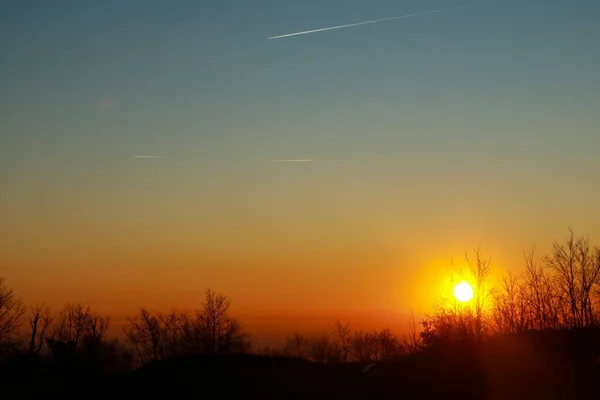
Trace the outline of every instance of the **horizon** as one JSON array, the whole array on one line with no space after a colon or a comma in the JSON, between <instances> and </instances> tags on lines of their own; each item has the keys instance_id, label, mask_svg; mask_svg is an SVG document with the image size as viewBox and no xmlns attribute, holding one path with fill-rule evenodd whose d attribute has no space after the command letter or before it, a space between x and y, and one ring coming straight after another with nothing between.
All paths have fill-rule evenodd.
<instances>
[{"instance_id":1,"label":"horizon","mask_svg":"<svg viewBox=\"0 0 600 400\"><path fill-rule=\"evenodd\" d=\"M235 299L229 311L231 317L240 322L244 333L249 335L253 351L264 349L279 349L294 335L299 334L312 340L324 336L335 335L333 328L336 321L347 325L355 333L381 332L387 329L404 337L413 329L418 333L423 332L424 327L423 322L428 320L439 311L438 306L452 311L452 301L467 304L479 296L476 291L476 276L471 268L479 266L479 259L484 263L489 263L489 269L485 274L485 294L498 290L507 295L504 278L509 278L511 274L518 279L526 279L525 268L508 268L500 271L480 246L465 254L464 261L451 260L435 280L429 277L430 282L436 282L428 294L431 301L425 309L414 308L410 303L408 310L385 308L363 307L348 307L334 314L331 310L318 308L303 308L296 310L284 306L268 309L240 307ZM109 318L108 328L106 332L107 338L117 339L127 345L124 328L131 326L128 318L137 318L139 311L145 309L152 313L165 313L174 312L192 313L202 308L205 303L201 298L201 291L194 290L196 297L194 302L165 305L164 297L160 302L141 304L133 307L110 311L100 303L88 303L84 301L71 299L61 303L50 301L24 302L27 312L41 305L48 306L51 314L55 316L68 305L80 305L101 316ZM524 266L528 257L546 273L555 273L554 269L547 259L557 257L555 252L543 253L535 245L522 252ZM589 256L600 259L600 248L588 235L576 233L574 229L569 226L569 235L554 241L551 246L568 244L569 238L585 241L589 247ZM467 294L458 294L457 289L465 284L467 288ZM22 301L18 289L6 287L13 290L17 300ZM28 325L24 324L20 327L28 336ZM499 301L493 296L489 299L484 301L493 303ZM219 291L214 292L233 300L230 296ZM492 311L485 305L486 314Z\"/></svg>"}]
</instances>

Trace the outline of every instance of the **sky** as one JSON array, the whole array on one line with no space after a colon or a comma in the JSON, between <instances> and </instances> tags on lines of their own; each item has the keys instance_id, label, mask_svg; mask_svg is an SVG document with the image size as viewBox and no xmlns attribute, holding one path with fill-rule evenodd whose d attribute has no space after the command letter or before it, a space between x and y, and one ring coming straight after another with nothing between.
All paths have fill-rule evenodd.
<instances>
[{"instance_id":1,"label":"sky","mask_svg":"<svg viewBox=\"0 0 600 400\"><path fill-rule=\"evenodd\" d=\"M306 314L327 316L405 313L410 307L424 313L432 302L451 260L460 263L465 252L480 245L499 271L521 268L522 251L535 244L542 253L572 228L600 242L600 190L596 183L600 167L600 100L599 3L595 1L521 0L452 2L448 0L338 0L74 1L6 1L0 16L0 274L28 303L80 301L113 315L135 312L137 307L196 307L206 287L229 294L238 313L251 316ZM274 40L271 36L465 5L461 9ZM309 162L279 163L278 159L315 159ZM133 158L137 155L155 155L163 158Z\"/></svg>"}]
</instances>

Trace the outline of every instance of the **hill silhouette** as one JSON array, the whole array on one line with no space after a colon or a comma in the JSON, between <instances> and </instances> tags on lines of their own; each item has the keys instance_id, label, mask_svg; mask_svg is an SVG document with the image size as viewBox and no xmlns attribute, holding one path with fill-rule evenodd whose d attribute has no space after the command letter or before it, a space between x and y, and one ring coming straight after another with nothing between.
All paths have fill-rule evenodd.
<instances>
[{"instance_id":1,"label":"hill silhouette","mask_svg":"<svg viewBox=\"0 0 600 400\"><path fill-rule=\"evenodd\" d=\"M450 347L423 351L397 359L372 363L351 363L325 364L294 357L273 357L245 354L210 354L190 356L178 356L153 362L127 373L82 375L81 372L48 370L29 380L14 382L10 388L4 385L3 392L13 398L79 398L105 398L116 395L141 396L167 396L171 398L205 397L213 393L225 398L259 398L264 399L341 397L351 399L390 399L395 398L418 399L434 399L454 394L462 399L544 398L549 399L593 399L600 395L600 369L596 363L579 360L564 351L555 351L555 347L534 348L530 345L509 346L499 338L485 343L464 342L455 344ZM511 338L516 340L524 342L524 338Z\"/></svg>"}]
</instances>

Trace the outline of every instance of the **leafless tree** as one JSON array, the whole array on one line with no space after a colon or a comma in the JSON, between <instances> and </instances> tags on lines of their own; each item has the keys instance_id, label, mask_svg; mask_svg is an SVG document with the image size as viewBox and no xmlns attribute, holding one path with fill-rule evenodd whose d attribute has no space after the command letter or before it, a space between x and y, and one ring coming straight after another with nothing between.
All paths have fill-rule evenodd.
<instances>
[{"instance_id":1,"label":"leafless tree","mask_svg":"<svg viewBox=\"0 0 600 400\"><path fill-rule=\"evenodd\" d=\"M577 280L580 314L580 319L583 326L591 326L595 324L594 315L594 305L591 297L592 291L599 281L600 273L600 248L596 247L590 249L589 238L582 237L577 241L576 254L578 265Z\"/></svg>"},{"instance_id":2,"label":"leafless tree","mask_svg":"<svg viewBox=\"0 0 600 400\"><path fill-rule=\"evenodd\" d=\"M476 248L472 257L467 254L465 257L469 267L469 269L475 280L475 289L474 298L476 331L478 335L482 335L484 327L483 324L484 323L483 318L484 316L483 311L491 295L491 292L489 288L488 279L490 273L491 263L491 259L485 259L482 254L481 248Z\"/></svg>"},{"instance_id":3,"label":"leafless tree","mask_svg":"<svg viewBox=\"0 0 600 400\"><path fill-rule=\"evenodd\" d=\"M0 277L0 345L5 345L14 339L14 335L22 325L23 321L22 318L26 310L25 306L21 300L17 298L12 289L7 287L3 278Z\"/></svg>"},{"instance_id":4,"label":"leafless tree","mask_svg":"<svg viewBox=\"0 0 600 400\"><path fill-rule=\"evenodd\" d=\"M210 352L219 353L235 351L244 351L248 349L248 343L239 322L228 314L230 306L230 300L226 295L219 294L209 289L206 292L205 302L202 311L195 313L203 336L206 351Z\"/></svg>"},{"instance_id":5,"label":"leafless tree","mask_svg":"<svg viewBox=\"0 0 600 400\"><path fill-rule=\"evenodd\" d=\"M574 327L591 326L594 322L594 311L591 295L593 289L598 282L600 271L600 252L598 248L590 249L589 239L584 237L576 238L573 229L569 229L569 235L564 243L554 242L553 247L553 253L545 258L546 265L554 272L556 281L568 306L569 312L569 318L568 325Z\"/></svg>"},{"instance_id":6,"label":"leafless tree","mask_svg":"<svg viewBox=\"0 0 600 400\"><path fill-rule=\"evenodd\" d=\"M329 335L322 335L320 336L315 336L309 340L310 344L310 352L311 350L310 359L316 362L323 363L331 361L332 345Z\"/></svg>"},{"instance_id":7,"label":"leafless tree","mask_svg":"<svg viewBox=\"0 0 600 400\"><path fill-rule=\"evenodd\" d=\"M409 320L408 325L408 330L405 336L404 341L404 346L407 352L413 353L419 350L422 344L419 335L417 331L417 323L415 317L414 312L411 307Z\"/></svg>"},{"instance_id":8,"label":"leafless tree","mask_svg":"<svg viewBox=\"0 0 600 400\"><path fill-rule=\"evenodd\" d=\"M477 330L476 315L471 309L467 308L458 312L446 309L439 309L435 314L424 319L422 323L424 330L419 334L425 347L451 344L463 340L471 340L480 335Z\"/></svg>"},{"instance_id":9,"label":"leafless tree","mask_svg":"<svg viewBox=\"0 0 600 400\"><path fill-rule=\"evenodd\" d=\"M31 335L28 348L29 354L39 354L43 348L47 336L47 332L52 322L51 308L47 304L43 303L34 307L30 311L29 320L29 324L31 331Z\"/></svg>"},{"instance_id":10,"label":"leafless tree","mask_svg":"<svg viewBox=\"0 0 600 400\"><path fill-rule=\"evenodd\" d=\"M132 318L127 318L128 324L123 329L129 343L133 346L139 362L143 364L152 360L158 360L170 355L165 353L163 337L164 337L162 322L158 315L153 315L149 310L142 308L137 316Z\"/></svg>"},{"instance_id":11,"label":"leafless tree","mask_svg":"<svg viewBox=\"0 0 600 400\"><path fill-rule=\"evenodd\" d=\"M288 337L285 344L284 349L285 354L295 357L300 357L308 359L310 358L310 344L308 339L297 331L292 336Z\"/></svg>"},{"instance_id":12,"label":"leafless tree","mask_svg":"<svg viewBox=\"0 0 600 400\"><path fill-rule=\"evenodd\" d=\"M143 308L136 317L128 318L128 324L123 328L128 341L133 347L139 363L145 363L152 360L163 359L177 355L190 354L240 352L248 351L250 347L249 340L238 321L229 315L230 300L224 295L208 290L206 294L205 302L202 309L196 310L192 313L173 309L166 313L155 313Z\"/></svg>"},{"instance_id":13,"label":"leafless tree","mask_svg":"<svg viewBox=\"0 0 600 400\"><path fill-rule=\"evenodd\" d=\"M557 281L549 274L548 270L539 265L536 261L535 256L535 247L528 253L524 253L525 257L524 284L522 292L522 296L526 306L522 310L525 326L529 329L552 329L559 328L564 320L564 314L561 308L561 305L564 294L558 290Z\"/></svg>"},{"instance_id":14,"label":"leafless tree","mask_svg":"<svg viewBox=\"0 0 600 400\"><path fill-rule=\"evenodd\" d=\"M339 345L339 350L341 354L341 362L347 362L350 350L351 343L351 339L350 335L351 331L350 324L348 323L344 324L338 319L335 323L333 329L333 334Z\"/></svg>"},{"instance_id":15,"label":"leafless tree","mask_svg":"<svg viewBox=\"0 0 600 400\"><path fill-rule=\"evenodd\" d=\"M401 342L388 328L381 331L365 332L355 332L351 341L351 352L353 360L361 362L384 360L394 358L406 354Z\"/></svg>"},{"instance_id":16,"label":"leafless tree","mask_svg":"<svg viewBox=\"0 0 600 400\"><path fill-rule=\"evenodd\" d=\"M104 368L103 364L107 357L107 348L105 337L109 324L109 318L98 314L80 304L69 303L56 313L46 331L45 343L53 360L56 365L67 368L91 367L98 368Z\"/></svg>"},{"instance_id":17,"label":"leafless tree","mask_svg":"<svg viewBox=\"0 0 600 400\"><path fill-rule=\"evenodd\" d=\"M516 274L510 273L503 279L502 289L495 293L493 297L493 309L492 313L496 331L514 333L524 329L524 323L525 311L519 306L523 306L523 293L519 278Z\"/></svg>"},{"instance_id":18,"label":"leafless tree","mask_svg":"<svg viewBox=\"0 0 600 400\"><path fill-rule=\"evenodd\" d=\"M109 317L100 316L87 307L80 304L71 304L69 303L61 310L57 314L54 318L51 337L55 341L65 342L75 348L81 345L89 346L95 346L103 340L109 325Z\"/></svg>"},{"instance_id":19,"label":"leafless tree","mask_svg":"<svg viewBox=\"0 0 600 400\"><path fill-rule=\"evenodd\" d=\"M370 333L366 332L359 331L355 331L352 336L351 341L351 354L352 360L360 362L372 361L374 358L375 349L374 348L374 344Z\"/></svg>"},{"instance_id":20,"label":"leafless tree","mask_svg":"<svg viewBox=\"0 0 600 400\"><path fill-rule=\"evenodd\" d=\"M387 360L391 359L396 358L405 354L406 352L401 341L395 336L389 328L386 328L378 332L375 332L375 338L377 343L377 347L376 360Z\"/></svg>"},{"instance_id":21,"label":"leafless tree","mask_svg":"<svg viewBox=\"0 0 600 400\"><path fill-rule=\"evenodd\" d=\"M168 313L156 313L156 317L158 320L160 329L157 336L160 337L160 347L165 354L174 355L185 353L186 349L190 347L189 343L185 341L186 334L189 330L190 318L187 312L175 309L171 309Z\"/></svg>"},{"instance_id":22,"label":"leafless tree","mask_svg":"<svg viewBox=\"0 0 600 400\"><path fill-rule=\"evenodd\" d=\"M363 362L390 359L406 354L407 350L402 341L387 328L380 331L365 332L359 331L350 334L349 324L343 324L338 320L334 325L334 335L319 335L311 337L306 337L297 332L293 335L287 338L283 353L290 356L301 357L317 362L335 363L353 361Z\"/></svg>"}]
</instances>

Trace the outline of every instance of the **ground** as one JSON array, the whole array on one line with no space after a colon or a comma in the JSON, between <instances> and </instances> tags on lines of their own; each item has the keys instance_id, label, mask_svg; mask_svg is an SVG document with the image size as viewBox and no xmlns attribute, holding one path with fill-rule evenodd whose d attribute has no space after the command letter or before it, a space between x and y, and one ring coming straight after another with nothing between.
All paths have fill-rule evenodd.
<instances>
[{"instance_id":1,"label":"ground","mask_svg":"<svg viewBox=\"0 0 600 400\"><path fill-rule=\"evenodd\" d=\"M71 374L43 373L37 381L15 380L4 386L4 392L10 392L6 398L110 398L117 395L136 397L201 398L206 397L276 399L336 398L349 399L437 399L441 398L480 399L600 399L600 374L594 361L583 359L573 360L560 353L537 352L529 345L518 345L513 342L496 341L493 345L455 345L446 349L432 350L397 360L377 363L366 372L362 372L369 363L355 363L335 365L319 364L296 358L272 358L250 355L212 355L180 357L153 363L131 373L108 377L87 378Z\"/></svg>"}]
</instances>

